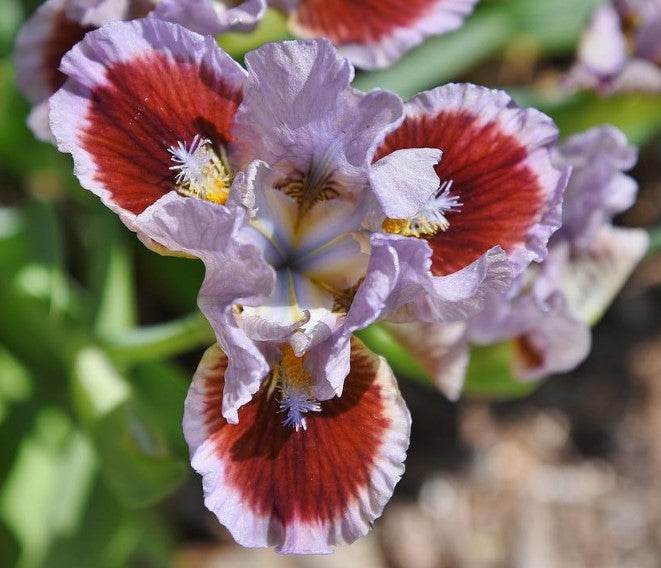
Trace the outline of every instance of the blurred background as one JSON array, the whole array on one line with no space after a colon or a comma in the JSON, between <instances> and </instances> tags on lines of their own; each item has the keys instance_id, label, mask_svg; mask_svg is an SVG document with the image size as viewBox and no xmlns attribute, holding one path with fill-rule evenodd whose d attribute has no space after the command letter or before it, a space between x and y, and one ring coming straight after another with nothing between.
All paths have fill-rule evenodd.
<instances>
[{"instance_id":1,"label":"blurred background","mask_svg":"<svg viewBox=\"0 0 661 568\"><path fill-rule=\"evenodd\" d=\"M556 120L563 136L603 123L616 124L640 150L640 161L631 174L640 184L638 203L618 220L620 225L645 227L652 232L652 249L594 332L592 354L576 371L530 387L497 385L452 404L430 386L401 379L401 388L414 419L405 476L372 533L329 557L281 557L269 550L242 550L203 506L200 478L191 471L181 429L183 402L192 372L212 336L196 310L195 299L203 274L201 263L151 254L73 177L70 157L34 139L24 124L29 107L14 85L11 53L16 32L39 3L33 1L0 0L0 566L41 567L325 567L340 566L425 568L456 567L657 567L661 565L661 266L659 229L661 222L661 98L633 93L609 96L560 90L557 84L574 60L578 38L598 0L483 0L461 30L426 42L388 70L357 74L357 88L388 87L405 97L449 81L469 81L508 90L521 105L538 107ZM219 41L236 58L265 41L288 37L283 18L273 11L251 36L224 36Z\"/></svg>"}]
</instances>

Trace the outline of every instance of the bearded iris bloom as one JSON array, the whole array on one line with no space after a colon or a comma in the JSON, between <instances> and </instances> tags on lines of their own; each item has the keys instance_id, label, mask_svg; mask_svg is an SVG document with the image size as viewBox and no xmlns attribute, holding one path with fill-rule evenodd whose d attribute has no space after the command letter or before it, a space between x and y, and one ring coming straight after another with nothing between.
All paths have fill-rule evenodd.
<instances>
[{"instance_id":1,"label":"bearded iris bloom","mask_svg":"<svg viewBox=\"0 0 661 568\"><path fill-rule=\"evenodd\" d=\"M520 110L500 93L463 85L425 94L406 105L394 94L379 89L365 94L350 87L354 69L324 40L269 44L246 55L247 72L222 52L212 38L199 36L175 25L152 19L108 25L91 33L63 59L62 69L69 79L51 99L51 125L60 149L73 155L77 177L152 248L200 258L207 269L197 303L214 328L219 345L211 348L200 363L187 399L184 428L195 468L202 474L207 505L243 545L272 545L285 552L328 552L330 546L356 540L379 515L402 471L411 422L388 366L351 335L379 319L457 321L478 313L490 295L502 293L529 261L544 255L546 239L554 227L564 176L549 164L547 147L556 130L542 114ZM438 137L448 131L472 157L481 157L472 171L461 150L456 152L445 176L438 163L445 145ZM429 121L412 110L427 101L439 103ZM449 129L434 122L441 116L462 117L461 128ZM457 252L437 261L437 247L454 242ZM498 226L483 229L474 206Z\"/></svg>"}]
</instances>

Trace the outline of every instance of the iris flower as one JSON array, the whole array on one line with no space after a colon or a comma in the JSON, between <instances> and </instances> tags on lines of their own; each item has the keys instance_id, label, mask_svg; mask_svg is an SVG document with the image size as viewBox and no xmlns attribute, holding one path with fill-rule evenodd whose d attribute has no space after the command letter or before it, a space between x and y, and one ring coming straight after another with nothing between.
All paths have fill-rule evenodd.
<instances>
[{"instance_id":1,"label":"iris flower","mask_svg":"<svg viewBox=\"0 0 661 568\"><path fill-rule=\"evenodd\" d=\"M518 108L502 93L471 86L451 86L422 95L405 106L396 95L379 89L365 94L350 87L354 68L324 39L266 45L246 56L247 72L219 49L213 39L152 18L125 23L117 21L87 35L61 62L68 81L51 99L51 126L61 150L72 154L80 184L97 194L150 248L201 258L207 270L197 303L215 330L218 343L203 356L187 398L184 425L194 467L202 474L206 503L240 543L251 546L273 545L282 552L326 552L365 533L386 504L402 471L411 422L389 367L351 335L380 319L457 321L478 313L488 297L502 293L533 258L544 257L546 239L556 225L564 175L550 165L547 147L556 133L548 117ZM446 142L459 142L445 170L437 165ZM486 227L472 205L497 227ZM455 252L437 256L455 240Z\"/></svg>"}]
</instances>

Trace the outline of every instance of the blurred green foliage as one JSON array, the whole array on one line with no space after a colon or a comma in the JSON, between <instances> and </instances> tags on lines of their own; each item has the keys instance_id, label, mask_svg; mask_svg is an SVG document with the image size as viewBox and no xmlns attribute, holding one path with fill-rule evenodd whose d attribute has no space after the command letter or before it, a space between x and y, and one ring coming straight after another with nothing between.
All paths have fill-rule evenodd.
<instances>
[{"instance_id":1,"label":"blurred green foliage","mask_svg":"<svg viewBox=\"0 0 661 568\"><path fill-rule=\"evenodd\" d=\"M190 471L181 426L184 398L193 367L171 361L177 355L202 349L214 341L210 328L196 310L196 294L204 274L199 261L161 257L146 250L97 199L81 189L73 176L70 158L34 139L24 124L30 107L14 87L11 47L19 24L37 3L3 0L0 22L0 320L0 552L0 566L40 567L167 565L174 538L155 506L184 482ZM447 81L469 78L474 68L499 63L522 48L540 60L571 56L587 16L598 0L485 0L461 30L426 42L389 70L357 74L357 88L389 87L405 97ZM570 95L528 86L510 90L519 103L539 107L555 119L564 135L601 123L615 123L637 144L645 144L660 130L661 102L658 97L622 95L608 99L585 93ZM524 395L532 388L511 379L508 345L474 350L466 392L470 395L508 397ZM359 334L375 351L385 354L401 375L428 382L420 364L378 326ZM254 35L220 37L221 44L236 58L263 42L289 37L282 17L272 11Z\"/></svg>"}]
</instances>

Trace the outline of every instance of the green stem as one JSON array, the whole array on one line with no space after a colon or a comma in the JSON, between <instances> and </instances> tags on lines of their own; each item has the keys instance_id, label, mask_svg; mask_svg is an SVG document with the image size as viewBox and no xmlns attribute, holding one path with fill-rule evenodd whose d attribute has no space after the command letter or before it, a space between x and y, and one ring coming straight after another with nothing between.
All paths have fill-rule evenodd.
<instances>
[{"instance_id":1,"label":"green stem","mask_svg":"<svg viewBox=\"0 0 661 568\"><path fill-rule=\"evenodd\" d=\"M661 252L661 226L656 226L656 227L649 229L650 240L649 247L647 254L647 257L650 257Z\"/></svg>"},{"instance_id":2,"label":"green stem","mask_svg":"<svg viewBox=\"0 0 661 568\"><path fill-rule=\"evenodd\" d=\"M105 342L104 346L109 355L119 363L130 364L159 359L168 358L202 347L208 346L215 341L213 330L201 314L195 313L167 323L137 328L128 332L123 333L118 337Z\"/></svg>"},{"instance_id":3,"label":"green stem","mask_svg":"<svg viewBox=\"0 0 661 568\"><path fill-rule=\"evenodd\" d=\"M375 324L365 329L355 333L372 351L386 358L393 371L399 376L405 377L428 386L431 382L429 374L415 357L392 336L385 328L378 324Z\"/></svg>"}]
</instances>

